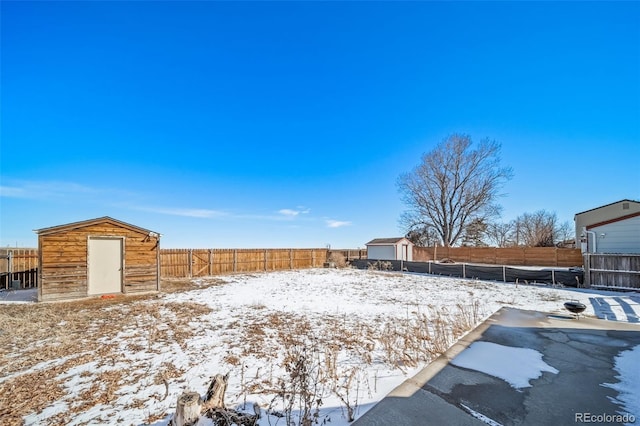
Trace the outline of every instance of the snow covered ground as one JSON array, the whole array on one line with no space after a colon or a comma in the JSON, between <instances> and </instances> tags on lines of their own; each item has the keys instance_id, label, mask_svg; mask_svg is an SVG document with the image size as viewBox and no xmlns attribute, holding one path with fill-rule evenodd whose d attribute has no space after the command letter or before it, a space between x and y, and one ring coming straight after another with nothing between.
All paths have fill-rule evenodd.
<instances>
[{"instance_id":1,"label":"snow covered ground","mask_svg":"<svg viewBox=\"0 0 640 426\"><path fill-rule=\"evenodd\" d=\"M26 424L48 424L53 418L70 425L107 423L167 425L178 395L188 389L204 394L213 376L218 373L230 373L226 398L227 406L252 412L254 403L262 409L261 425L284 425L289 414L296 420L300 407L281 395L297 391L288 387L303 375L312 392L313 401L307 403L309 410L333 426L346 425L350 413L357 418L403 381L414 374L463 334L503 306L567 315L562 305L567 300L577 300L588 306L583 315L637 323L640 316L640 294L490 282L414 274L388 273L358 270L311 269L307 270L249 274L199 279L202 289L164 295L128 305L128 315L138 316L135 324L99 336L100 343L108 352L108 362L92 353L75 353L60 359L47 359L28 368L0 378L0 384L52 368L60 369L55 377L60 386L55 402L24 417ZM175 314L165 308L155 318L136 313L154 304L199 304L208 308L194 313L185 330L177 330ZM77 400L94 390L96 383L110 378L115 386L107 398L83 405ZM153 338L167 331L184 336L175 342ZM224 285L204 287L208 280L224 280ZM534 372L515 385L520 386L535 376ZM122 309L114 306L105 309Z\"/></svg>"}]
</instances>

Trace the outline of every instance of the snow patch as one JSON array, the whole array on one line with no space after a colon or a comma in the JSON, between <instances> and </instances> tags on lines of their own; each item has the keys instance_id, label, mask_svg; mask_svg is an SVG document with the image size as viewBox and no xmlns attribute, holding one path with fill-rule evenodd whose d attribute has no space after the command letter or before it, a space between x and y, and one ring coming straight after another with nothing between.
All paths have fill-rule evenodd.
<instances>
[{"instance_id":1,"label":"snow patch","mask_svg":"<svg viewBox=\"0 0 640 426\"><path fill-rule=\"evenodd\" d=\"M29 289L11 290L0 289L0 304L5 303L30 303L37 302L37 288L33 288Z\"/></svg>"},{"instance_id":2,"label":"snow patch","mask_svg":"<svg viewBox=\"0 0 640 426\"><path fill-rule=\"evenodd\" d=\"M491 426L503 426L503 425L484 415L472 409L464 404L461 404L462 407L469 412L472 416L485 423Z\"/></svg>"},{"instance_id":3,"label":"snow patch","mask_svg":"<svg viewBox=\"0 0 640 426\"><path fill-rule=\"evenodd\" d=\"M621 352L615 359L615 365L614 367L618 374L616 377L620 382L614 384L606 383L602 385L613 389L620 393L616 398L612 398L612 401L623 408L626 413L632 415L636 418L640 418L640 400L637 395L640 395L640 368L637 367L640 365L640 344L632 349Z\"/></svg>"},{"instance_id":4,"label":"snow patch","mask_svg":"<svg viewBox=\"0 0 640 426\"><path fill-rule=\"evenodd\" d=\"M541 353L532 349L505 346L489 342L481 342L474 343L451 361L452 365L477 371L502 379L518 390L531 386L530 380L539 378L545 371L558 374L558 370L544 362Z\"/></svg>"}]
</instances>

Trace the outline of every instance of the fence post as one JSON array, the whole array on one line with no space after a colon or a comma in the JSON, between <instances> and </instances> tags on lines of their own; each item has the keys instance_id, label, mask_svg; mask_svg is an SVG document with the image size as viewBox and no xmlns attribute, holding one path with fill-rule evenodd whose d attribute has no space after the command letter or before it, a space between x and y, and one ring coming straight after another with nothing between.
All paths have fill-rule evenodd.
<instances>
[{"instance_id":1,"label":"fence post","mask_svg":"<svg viewBox=\"0 0 640 426\"><path fill-rule=\"evenodd\" d=\"M555 285L555 269L553 269L551 270L552 280L552 285Z\"/></svg>"},{"instance_id":2,"label":"fence post","mask_svg":"<svg viewBox=\"0 0 640 426\"><path fill-rule=\"evenodd\" d=\"M432 261L429 261L428 264L428 269L430 275L431 273L431 267Z\"/></svg>"},{"instance_id":3,"label":"fence post","mask_svg":"<svg viewBox=\"0 0 640 426\"><path fill-rule=\"evenodd\" d=\"M292 271L293 267L293 249L289 249L289 254L290 268Z\"/></svg>"},{"instance_id":4,"label":"fence post","mask_svg":"<svg viewBox=\"0 0 640 426\"><path fill-rule=\"evenodd\" d=\"M264 249L264 270L266 273L267 269L267 258L268 254L266 249Z\"/></svg>"},{"instance_id":5,"label":"fence post","mask_svg":"<svg viewBox=\"0 0 640 426\"><path fill-rule=\"evenodd\" d=\"M13 269L12 265L13 261L13 251L9 249L8 254L8 278L9 276L8 285L10 289L11 287L11 286L13 278Z\"/></svg>"},{"instance_id":6,"label":"fence post","mask_svg":"<svg viewBox=\"0 0 640 426\"><path fill-rule=\"evenodd\" d=\"M208 270L208 275L211 276L213 275L213 250L209 248Z\"/></svg>"},{"instance_id":7,"label":"fence post","mask_svg":"<svg viewBox=\"0 0 640 426\"><path fill-rule=\"evenodd\" d=\"M583 283L585 288L589 288L591 287L591 283L590 262L590 254L586 253L583 258L584 268L584 274Z\"/></svg>"},{"instance_id":8,"label":"fence post","mask_svg":"<svg viewBox=\"0 0 640 426\"><path fill-rule=\"evenodd\" d=\"M506 266L504 265L502 265L503 275L503 282L506 282Z\"/></svg>"},{"instance_id":9,"label":"fence post","mask_svg":"<svg viewBox=\"0 0 640 426\"><path fill-rule=\"evenodd\" d=\"M311 267L314 268L316 267L316 263L315 250L312 249L311 253L312 259L312 263Z\"/></svg>"},{"instance_id":10,"label":"fence post","mask_svg":"<svg viewBox=\"0 0 640 426\"><path fill-rule=\"evenodd\" d=\"M193 256L192 249L189 249L188 252L188 274L189 278L192 278L193 266Z\"/></svg>"},{"instance_id":11,"label":"fence post","mask_svg":"<svg viewBox=\"0 0 640 426\"><path fill-rule=\"evenodd\" d=\"M234 249L233 256L233 271L234 273L237 272L237 249Z\"/></svg>"},{"instance_id":12,"label":"fence post","mask_svg":"<svg viewBox=\"0 0 640 426\"><path fill-rule=\"evenodd\" d=\"M466 278L466 269L465 265L467 264L463 263L462 266L463 278Z\"/></svg>"}]
</instances>

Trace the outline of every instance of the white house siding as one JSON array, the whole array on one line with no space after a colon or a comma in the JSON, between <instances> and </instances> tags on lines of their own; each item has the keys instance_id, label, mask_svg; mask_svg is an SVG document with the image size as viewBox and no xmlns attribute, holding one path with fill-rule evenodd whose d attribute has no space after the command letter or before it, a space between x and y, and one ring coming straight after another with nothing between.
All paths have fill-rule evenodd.
<instances>
[{"instance_id":1,"label":"white house siding","mask_svg":"<svg viewBox=\"0 0 640 426\"><path fill-rule=\"evenodd\" d=\"M589 229L597 234L597 253L640 253L640 216L636 216L628 219L615 222Z\"/></svg>"},{"instance_id":2,"label":"white house siding","mask_svg":"<svg viewBox=\"0 0 640 426\"><path fill-rule=\"evenodd\" d=\"M574 218L575 224L575 237L576 247L580 247L582 234L584 228L595 224L630 215L640 212L640 203L632 200L622 200L617 202L576 214Z\"/></svg>"},{"instance_id":3,"label":"white house siding","mask_svg":"<svg viewBox=\"0 0 640 426\"><path fill-rule=\"evenodd\" d=\"M369 259L384 260L396 260L395 253L395 245L372 245L367 247L367 256Z\"/></svg>"},{"instance_id":4,"label":"white house siding","mask_svg":"<svg viewBox=\"0 0 640 426\"><path fill-rule=\"evenodd\" d=\"M412 261L412 248L413 248L411 244L398 244L396 247L396 259L399 260ZM407 248L406 256L403 255L404 247L408 247Z\"/></svg>"}]
</instances>

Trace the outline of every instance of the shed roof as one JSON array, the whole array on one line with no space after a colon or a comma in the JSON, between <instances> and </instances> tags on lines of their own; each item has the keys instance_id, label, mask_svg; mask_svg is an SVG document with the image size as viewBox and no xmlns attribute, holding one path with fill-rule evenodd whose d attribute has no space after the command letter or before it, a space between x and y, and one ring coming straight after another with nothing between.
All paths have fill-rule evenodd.
<instances>
[{"instance_id":1,"label":"shed roof","mask_svg":"<svg viewBox=\"0 0 640 426\"><path fill-rule=\"evenodd\" d=\"M367 243L365 244L368 245L392 245L397 243L403 240L405 240L411 244L412 244L409 240L404 237L395 237L391 238L380 238L374 239Z\"/></svg>"},{"instance_id":2,"label":"shed roof","mask_svg":"<svg viewBox=\"0 0 640 426\"><path fill-rule=\"evenodd\" d=\"M149 234L153 233L160 237L160 234L150 230L137 226L112 218L108 216L76 222L55 226L33 230L39 235L45 235L77 229L97 224L106 223L129 229L137 232Z\"/></svg>"},{"instance_id":3,"label":"shed roof","mask_svg":"<svg viewBox=\"0 0 640 426\"><path fill-rule=\"evenodd\" d=\"M590 212L606 207L614 205L619 203L626 202L634 203L640 205L640 201L632 200L628 199L624 199L618 201L601 206L594 208L581 212L575 214L575 216Z\"/></svg>"}]
</instances>

